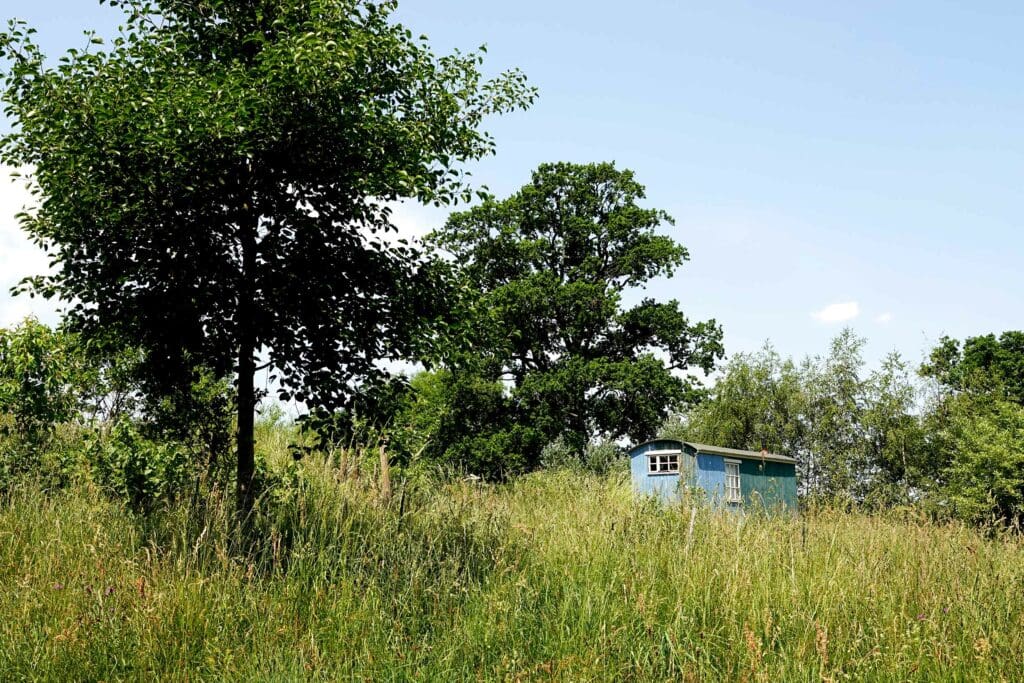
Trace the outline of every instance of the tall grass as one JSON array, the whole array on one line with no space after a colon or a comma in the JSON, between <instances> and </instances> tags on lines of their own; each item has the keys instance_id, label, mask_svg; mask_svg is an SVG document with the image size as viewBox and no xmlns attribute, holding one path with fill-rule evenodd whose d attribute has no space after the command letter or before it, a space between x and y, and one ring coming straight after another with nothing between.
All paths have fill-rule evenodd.
<instances>
[{"instance_id":1,"label":"tall grass","mask_svg":"<svg viewBox=\"0 0 1024 683\"><path fill-rule=\"evenodd\" d=\"M340 477L333 466L302 464L290 494L266 501L258 526L266 543L244 559L229 553L230 500L213 495L202 508L184 504L147 517L136 517L87 488L45 498L29 487L11 493L0 512L0 677L6 680L342 680L923 680L1024 680L1024 542L1009 534L989 534L914 518L873 517L821 509L796 518L723 515L666 507L635 499L626 480L558 472L533 475L499 488L449 482L407 489L383 504L368 481Z\"/></svg>"}]
</instances>

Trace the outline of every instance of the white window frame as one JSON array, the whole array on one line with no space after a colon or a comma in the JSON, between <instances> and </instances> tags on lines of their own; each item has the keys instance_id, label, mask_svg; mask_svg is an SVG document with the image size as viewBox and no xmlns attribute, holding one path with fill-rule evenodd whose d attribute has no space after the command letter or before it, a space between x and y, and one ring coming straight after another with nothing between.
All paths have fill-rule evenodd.
<instances>
[{"instance_id":1,"label":"white window frame","mask_svg":"<svg viewBox=\"0 0 1024 683\"><path fill-rule=\"evenodd\" d=\"M740 470L741 461L733 459L725 459L725 501L730 504L742 502L742 494ZM729 473L734 468L735 473Z\"/></svg>"},{"instance_id":2,"label":"white window frame","mask_svg":"<svg viewBox=\"0 0 1024 683\"><path fill-rule=\"evenodd\" d=\"M646 453L648 462L648 475L657 475L678 474L680 471L680 462L682 455L682 451L678 450L669 450L665 451L650 451Z\"/></svg>"}]
</instances>

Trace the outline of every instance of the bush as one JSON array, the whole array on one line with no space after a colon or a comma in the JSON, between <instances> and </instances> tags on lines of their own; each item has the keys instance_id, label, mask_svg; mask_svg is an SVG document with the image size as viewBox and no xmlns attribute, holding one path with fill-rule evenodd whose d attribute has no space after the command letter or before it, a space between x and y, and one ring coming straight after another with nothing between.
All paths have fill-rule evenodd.
<instances>
[{"instance_id":1,"label":"bush","mask_svg":"<svg viewBox=\"0 0 1024 683\"><path fill-rule=\"evenodd\" d=\"M628 458L620 446L614 442L607 440L604 440L588 445L585 454L585 466L589 471L603 475L619 471L624 472L628 470Z\"/></svg>"},{"instance_id":2,"label":"bush","mask_svg":"<svg viewBox=\"0 0 1024 683\"><path fill-rule=\"evenodd\" d=\"M201 472L188 448L179 443L152 440L144 436L136 424L126 419L115 424L108 437L94 439L89 455L94 478L109 495L125 501L135 510L150 510L159 502L171 502L187 491L191 491Z\"/></svg>"},{"instance_id":3,"label":"bush","mask_svg":"<svg viewBox=\"0 0 1024 683\"><path fill-rule=\"evenodd\" d=\"M955 405L946 436L953 445L951 460L944 473L945 483L943 490L955 516L972 523L982 523L999 520L1005 523L1019 523L1024 520L1024 408L1008 401L993 400L985 404L964 399Z\"/></svg>"},{"instance_id":4,"label":"bush","mask_svg":"<svg viewBox=\"0 0 1024 683\"><path fill-rule=\"evenodd\" d=\"M564 437L560 436L546 444L542 449L540 458L542 467L546 469L558 470L559 469L574 469L579 466L580 461L574 450L569 445Z\"/></svg>"},{"instance_id":5,"label":"bush","mask_svg":"<svg viewBox=\"0 0 1024 683\"><path fill-rule=\"evenodd\" d=\"M0 329L0 472L0 484L7 484L13 477L38 472L59 426L76 421L80 417L85 389L92 381L88 365L75 337L58 330L53 330L34 318L28 318L12 329Z\"/></svg>"},{"instance_id":6,"label":"bush","mask_svg":"<svg viewBox=\"0 0 1024 683\"><path fill-rule=\"evenodd\" d=\"M541 464L544 468L553 469L578 469L596 474L603 475L619 470L625 470L628 462L622 449L614 442L606 440L591 443L586 446L582 457L570 445L564 436L559 436L553 441L545 445L541 452Z\"/></svg>"}]
</instances>

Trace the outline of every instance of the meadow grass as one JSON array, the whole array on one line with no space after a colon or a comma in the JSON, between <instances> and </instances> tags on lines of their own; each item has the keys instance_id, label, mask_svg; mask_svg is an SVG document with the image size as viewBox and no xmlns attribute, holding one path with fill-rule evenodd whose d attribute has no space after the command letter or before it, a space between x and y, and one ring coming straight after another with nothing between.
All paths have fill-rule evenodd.
<instances>
[{"instance_id":1,"label":"meadow grass","mask_svg":"<svg viewBox=\"0 0 1024 683\"><path fill-rule=\"evenodd\" d=\"M337 468L311 462L301 466L297 485L266 504L257 525L264 541L248 558L230 554L230 500L215 494L140 518L86 487L46 496L30 486L10 492L0 508L0 677L6 680L600 680L791 681L852 680L1024 680L1024 543L1011 533L983 533L956 525L938 525L912 515L871 516L824 509L793 517L738 516L699 510L662 506L633 497L627 479L562 472L537 473L499 487L449 482L399 489L389 502L380 502L370 481L340 476Z\"/></svg>"}]
</instances>

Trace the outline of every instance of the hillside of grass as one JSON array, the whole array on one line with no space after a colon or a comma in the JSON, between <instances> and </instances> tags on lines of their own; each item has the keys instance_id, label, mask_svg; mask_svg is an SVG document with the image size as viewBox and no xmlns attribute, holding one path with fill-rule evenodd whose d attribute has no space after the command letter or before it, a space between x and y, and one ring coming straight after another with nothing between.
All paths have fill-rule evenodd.
<instances>
[{"instance_id":1,"label":"hillside of grass","mask_svg":"<svg viewBox=\"0 0 1024 683\"><path fill-rule=\"evenodd\" d=\"M134 515L85 485L47 496L28 484L9 493L0 509L0 665L4 680L510 680L834 680L1024 680L1024 543L1015 535L933 523L908 515L867 516L832 510L805 511L799 518L742 517L659 505L633 498L627 479L564 472L537 473L502 486L444 482L397 485L391 500L383 501L372 480L310 461L292 472L291 484L263 502L257 528L262 541L248 556L233 552L228 531L232 502L213 493L145 516Z\"/></svg>"}]
</instances>

